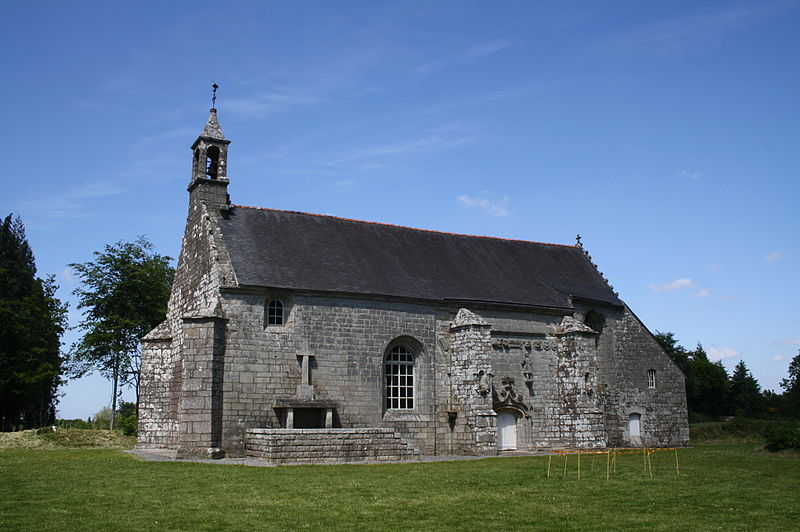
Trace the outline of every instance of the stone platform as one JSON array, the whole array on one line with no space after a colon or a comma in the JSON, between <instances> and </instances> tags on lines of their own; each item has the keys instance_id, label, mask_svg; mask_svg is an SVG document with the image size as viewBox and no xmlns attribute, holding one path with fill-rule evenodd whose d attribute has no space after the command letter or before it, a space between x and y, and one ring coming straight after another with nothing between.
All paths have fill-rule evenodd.
<instances>
[{"instance_id":1,"label":"stone platform","mask_svg":"<svg viewBox=\"0 0 800 532\"><path fill-rule=\"evenodd\" d=\"M262 458L276 464L293 464L306 463L310 464L395 461L420 459L418 452L390 428L335 428L301 429L257 429L248 429L246 437L246 456Z\"/></svg>"}]
</instances>

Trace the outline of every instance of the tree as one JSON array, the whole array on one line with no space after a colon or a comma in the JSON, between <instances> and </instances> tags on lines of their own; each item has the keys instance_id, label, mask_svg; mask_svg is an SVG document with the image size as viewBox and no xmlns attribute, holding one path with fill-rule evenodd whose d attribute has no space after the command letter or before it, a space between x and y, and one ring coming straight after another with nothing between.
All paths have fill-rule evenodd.
<instances>
[{"instance_id":1,"label":"tree","mask_svg":"<svg viewBox=\"0 0 800 532\"><path fill-rule=\"evenodd\" d=\"M79 300L78 308L83 309L83 320L79 326L85 334L72 348L70 354L70 370L72 375L81 376L96 370L112 382L111 428L113 429L118 393L122 384L134 385L138 412L139 388L139 344L141 337L165 319L167 306L174 270L169 263L172 258L154 253L152 244L143 236L134 241L107 245L103 252L94 252L95 261L69 264L81 278L82 286L74 291Z\"/></svg>"},{"instance_id":2,"label":"tree","mask_svg":"<svg viewBox=\"0 0 800 532\"><path fill-rule=\"evenodd\" d=\"M689 373L689 364L690 360L689 353L684 347L680 345L672 332L668 332L664 333L657 331L654 336L657 341L670 357L687 377Z\"/></svg>"},{"instance_id":3,"label":"tree","mask_svg":"<svg viewBox=\"0 0 800 532\"><path fill-rule=\"evenodd\" d=\"M37 278L34 256L28 243L22 222L19 218L8 215L0 227L0 430L4 431L45 425L54 422L58 387L61 382L62 360L60 350L60 337L66 327L66 306L55 297L56 285L52 276L45 279Z\"/></svg>"},{"instance_id":4,"label":"tree","mask_svg":"<svg viewBox=\"0 0 800 532\"><path fill-rule=\"evenodd\" d=\"M794 356L789 365L788 372L788 378L782 380L780 384L784 391L783 397L789 413L792 417L796 417L800 416L800 350L798 350L798 354Z\"/></svg>"},{"instance_id":5,"label":"tree","mask_svg":"<svg viewBox=\"0 0 800 532\"><path fill-rule=\"evenodd\" d=\"M728 412L734 415L755 418L763 416L765 409L765 402L758 383L746 366L744 361L740 360L734 370L730 383Z\"/></svg>"}]
</instances>

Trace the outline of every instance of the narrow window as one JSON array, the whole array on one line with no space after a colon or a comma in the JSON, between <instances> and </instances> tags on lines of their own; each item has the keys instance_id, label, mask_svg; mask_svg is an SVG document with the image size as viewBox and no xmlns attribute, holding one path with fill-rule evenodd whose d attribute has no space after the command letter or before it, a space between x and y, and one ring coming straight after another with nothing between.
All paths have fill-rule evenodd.
<instances>
[{"instance_id":1,"label":"narrow window","mask_svg":"<svg viewBox=\"0 0 800 532\"><path fill-rule=\"evenodd\" d=\"M212 146L208 148L206 153L207 157L207 163L206 174L209 179L216 179L219 174L219 164L220 152L219 148L215 146Z\"/></svg>"},{"instance_id":2,"label":"narrow window","mask_svg":"<svg viewBox=\"0 0 800 532\"><path fill-rule=\"evenodd\" d=\"M267 325L284 325L284 310L283 303L278 300L270 300L268 304L267 311Z\"/></svg>"},{"instance_id":3,"label":"narrow window","mask_svg":"<svg viewBox=\"0 0 800 532\"><path fill-rule=\"evenodd\" d=\"M656 370L652 369L649 369L647 373L648 379L648 388L653 389L657 388L656 387Z\"/></svg>"},{"instance_id":4,"label":"narrow window","mask_svg":"<svg viewBox=\"0 0 800 532\"><path fill-rule=\"evenodd\" d=\"M385 374L386 384L385 391L386 409L414 409L414 356L410 349L401 345L392 348L386 356L385 365Z\"/></svg>"}]
</instances>

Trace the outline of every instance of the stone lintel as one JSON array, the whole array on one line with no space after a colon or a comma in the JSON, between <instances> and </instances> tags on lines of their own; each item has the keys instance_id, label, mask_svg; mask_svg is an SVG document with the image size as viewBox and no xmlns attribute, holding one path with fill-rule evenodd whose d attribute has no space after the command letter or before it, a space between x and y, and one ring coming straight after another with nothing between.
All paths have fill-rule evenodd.
<instances>
[{"instance_id":1,"label":"stone lintel","mask_svg":"<svg viewBox=\"0 0 800 532\"><path fill-rule=\"evenodd\" d=\"M318 399L312 399L310 400L298 398L280 398L275 400L275 408L338 408L338 402L330 400Z\"/></svg>"},{"instance_id":2,"label":"stone lintel","mask_svg":"<svg viewBox=\"0 0 800 532\"><path fill-rule=\"evenodd\" d=\"M140 342L143 344L169 343L173 340L171 336L169 337L161 337L157 338L153 337L149 338L146 337L141 339Z\"/></svg>"},{"instance_id":3,"label":"stone lintel","mask_svg":"<svg viewBox=\"0 0 800 532\"><path fill-rule=\"evenodd\" d=\"M197 314L187 315L182 316L181 319L184 323L191 322L199 322L220 320L222 321L226 321L229 319L223 316L214 315L210 312L207 313L199 312Z\"/></svg>"}]
</instances>

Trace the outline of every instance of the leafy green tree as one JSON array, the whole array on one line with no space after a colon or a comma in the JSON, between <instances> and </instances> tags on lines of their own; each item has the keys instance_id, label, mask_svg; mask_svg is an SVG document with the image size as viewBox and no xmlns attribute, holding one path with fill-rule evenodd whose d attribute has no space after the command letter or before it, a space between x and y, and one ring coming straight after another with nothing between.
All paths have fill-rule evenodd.
<instances>
[{"instance_id":1,"label":"leafy green tree","mask_svg":"<svg viewBox=\"0 0 800 532\"><path fill-rule=\"evenodd\" d=\"M109 430L112 416L111 408L106 406L94 414L90 425L92 429L103 430Z\"/></svg>"},{"instance_id":2,"label":"leafy green tree","mask_svg":"<svg viewBox=\"0 0 800 532\"><path fill-rule=\"evenodd\" d=\"M54 422L57 399L57 388L61 382L61 368L60 337L66 327L66 306L55 297L56 286L53 277L37 278L34 257L27 240L22 222L19 218L8 215L0 227L0 430L4 431L45 425Z\"/></svg>"},{"instance_id":3,"label":"leafy green tree","mask_svg":"<svg viewBox=\"0 0 800 532\"><path fill-rule=\"evenodd\" d=\"M783 399L789 415L792 417L800 417L800 350L798 350L798 354L794 356L789 365L787 378L782 380L780 384L784 390Z\"/></svg>"},{"instance_id":4,"label":"leafy green tree","mask_svg":"<svg viewBox=\"0 0 800 532\"><path fill-rule=\"evenodd\" d=\"M654 336L657 341L670 357L687 377L689 373L690 354L684 347L680 345L672 332L668 332L664 333L657 331Z\"/></svg>"},{"instance_id":5,"label":"leafy green tree","mask_svg":"<svg viewBox=\"0 0 800 532\"><path fill-rule=\"evenodd\" d=\"M736 366L731 377L728 400L729 400L728 412L734 415L755 418L761 418L765 412L765 402L758 383L746 366L744 361L740 361Z\"/></svg>"},{"instance_id":6,"label":"leafy green tree","mask_svg":"<svg viewBox=\"0 0 800 532\"><path fill-rule=\"evenodd\" d=\"M134 385L138 412L139 388L139 339L164 320L174 271L170 264L171 258L154 253L152 244L143 236L134 241L107 245L103 251L94 253L95 261L69 264L81 278L82 286L74 291L79 300L78 308L83 309L83 319L79 326L84 332L83 336L72 348L70 354L70 373L75 376L81 376L96 370L112 382L112 399L110 428L114 428L117 398L122 384Z\"/></svg>"}]
</instances>

